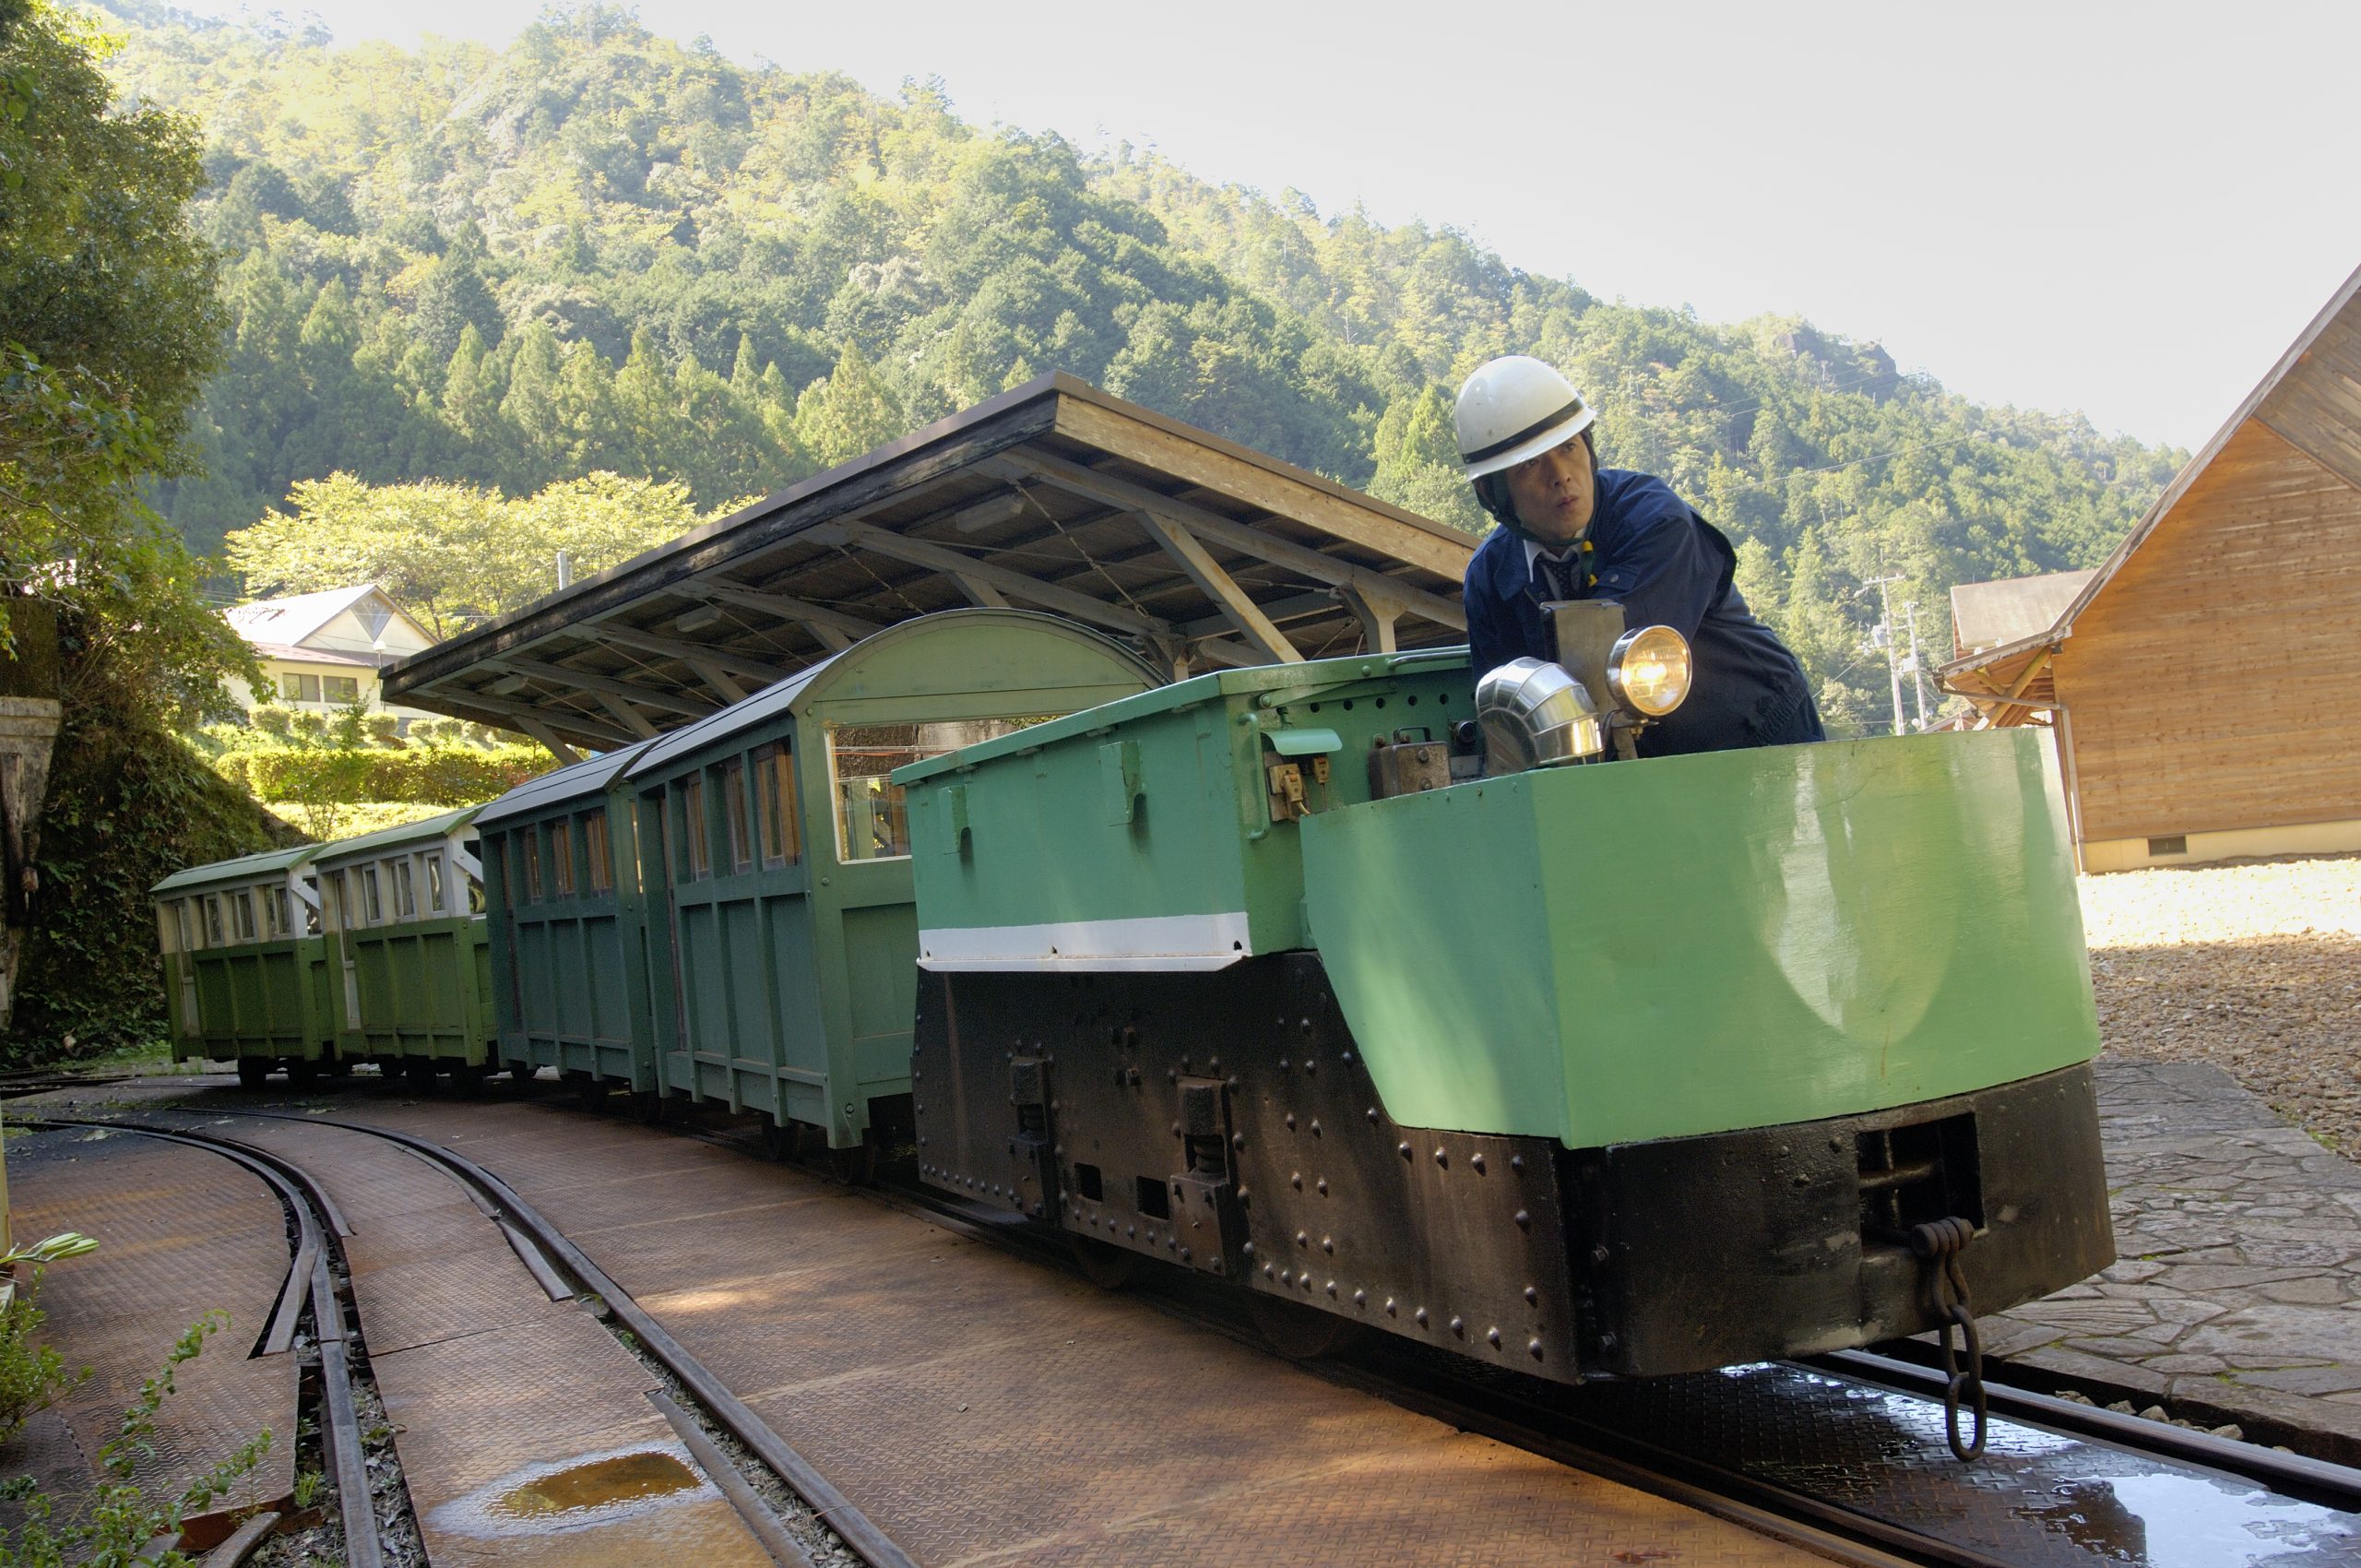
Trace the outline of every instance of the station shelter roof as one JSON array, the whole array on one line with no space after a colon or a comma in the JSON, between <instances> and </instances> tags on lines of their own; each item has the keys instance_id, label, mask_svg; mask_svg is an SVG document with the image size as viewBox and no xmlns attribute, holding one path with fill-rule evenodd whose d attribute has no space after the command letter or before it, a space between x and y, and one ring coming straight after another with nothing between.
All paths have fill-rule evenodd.
<instances>
[{"instance_id":1,"label":"station shelter roof","mask_svg":"<svg viewBox=\"0 0 2361 1568\"><path fill-rule=\"evenodd\" d=\"M698 720L902 620L948 608L1015 606L1052 612L1126 641L1162 674L1464 642L1461 583L1476 538L1114 397L1075 377L1057 373L1026 384L410 657L384 671L385 700L528 732L556 747L619 748Z\"/></svg>"},{"instance_id":2,"label":"station shelter roof","mask_svg":"<svg viewBox=\"0 0 2361 1568\"><path fill-rule=\"evenodd\" d=\"M2361 490L2361 269L2356 269L2209 442L2183 468L2104 564L2091 573L2051 575L1954 589L1955 618L1963 593L1970 594L1971 617L1988 606L1994 626L2016 617L2008 636L1991 643L1955 634L1956 653L1937 671L1942 687L1968 697L1979 712L1979 728L2036 721L2057 706L2050 664L2072 636L2074 625L2242 433L2259 428L2308 457L2341 484ZM2044 601L2057 606L2047 621L2034 625ZM2085 577L2070 594L2058 591L2067 577ZM1993 590L1982 607L1975 589Z\"/></svg>"}]
</instances>

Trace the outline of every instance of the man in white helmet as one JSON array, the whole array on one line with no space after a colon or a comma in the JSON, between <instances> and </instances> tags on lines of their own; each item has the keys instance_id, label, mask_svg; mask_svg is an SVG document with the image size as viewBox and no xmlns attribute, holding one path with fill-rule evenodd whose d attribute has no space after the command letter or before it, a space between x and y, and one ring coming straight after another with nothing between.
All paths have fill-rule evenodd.
<instances>
[{"instance_id":1,"label":"man in white helmet","mask_svg":"<svg viewBox=\"0 0 2361 1568\"><path fill-rule=\"evenodd\" d=\"M1596 598L1619 600L1631 627L1662 624L1681 632L1692 649L1695 681L1684 704L1639 735L1640 754L1659 755L1825 739L1808 681L1794 655L1750 610L1734 586L1735 552L1727 540L1654 475L1597 467L1591 432L1595 412L1567 379L1551 366L1525 355L1491 360L1470 376L1459 394L1456 424L1464 468L1482 505L1501 524L1477 551L1465 576L1465 598L1475 676L1520 657L1552 658L1544 603Z\"/></svg>"}]
</instances>

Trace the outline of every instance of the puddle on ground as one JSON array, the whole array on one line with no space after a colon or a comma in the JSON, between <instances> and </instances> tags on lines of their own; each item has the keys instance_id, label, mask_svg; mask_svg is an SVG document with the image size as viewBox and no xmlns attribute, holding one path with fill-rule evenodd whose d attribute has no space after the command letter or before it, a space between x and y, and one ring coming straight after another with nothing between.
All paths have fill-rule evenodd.
<instances>
[{"instance_id":1,"label":"puddle on ground","mask_svg":"<svg viewBox=\"0 0 2361 1568\"><path fill-rule=\"evenodd\" d=\"M703 1482L680 1459L661 1451L644 1451L576 1464L516 1486L492 1499L485 1510L491 1516L503 1519L542 1520L644 1500L701 1486Z\"/></svg>"},{"instance_id":2,"label":"puddle on ground","mask_svg":"<svg viewBox=\"0 0 2361 1568\"><path fill-rule=\"evenodd\" d=\"M676 1503L718 1494L677 1450L667 1447L643 1447L528 1467L433 1508L431 1520L441 1528L475 1536L533 1534L609 1523L663 1508Z\"/></svg>"}]
</instances>

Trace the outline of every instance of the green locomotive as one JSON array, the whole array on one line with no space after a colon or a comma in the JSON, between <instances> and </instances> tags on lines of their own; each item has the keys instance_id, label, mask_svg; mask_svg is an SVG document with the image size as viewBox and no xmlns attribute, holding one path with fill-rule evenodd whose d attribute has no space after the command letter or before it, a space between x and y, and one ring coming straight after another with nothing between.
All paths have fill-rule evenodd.
<instances>
[{"instance_id":1,"label":"green locomotive","mask_svg":"<svg viewBox=\"0 0 2361 1568\"><path fill-rule=\"evenodd\" d=\"M1333 1324L1363 1324L1552 1379L1668 1373L1871 1342L1934 1327L1942 1314L1913 1229L1955 1220L1975 1307L1990 1311L2078 1281L2112 1259L2090 1066L2098 1038L2056 772L2032 731L1939 735L1481 772L1464 650L1338 659L1210 673L906 768L925 972L912 1067L920 1172L930 1184L1068 1232L1093 1274L1111 1280L1142 1257L1217 1275L1251 1289L1275 1337L1314 1348Z\"/></svg>"}]
</instances>

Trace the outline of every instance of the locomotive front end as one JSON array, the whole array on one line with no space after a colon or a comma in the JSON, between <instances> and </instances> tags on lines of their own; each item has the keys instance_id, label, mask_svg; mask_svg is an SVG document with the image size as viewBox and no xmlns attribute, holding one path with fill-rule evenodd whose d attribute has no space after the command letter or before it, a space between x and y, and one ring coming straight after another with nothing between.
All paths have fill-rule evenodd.
<instances>
[{"instance_id":1,"label":"locomotive front end","mask_svg":"<svg viewBox=\"0 0 2361 1568\"><path fill-rule=\"evenodd\" d=\"M1934 1326L1936 1301L1913 1229L1948 1220L1975 1305L1987 1312L2082 1279L2112 1257L2089 1066L2097 1037L2057 777L2037 735L2007 731L1629 760L1629 726L1646 712L1599 670L1579 686L1611 695L1592 732L1554 687L1530 686L1534 755L1486 773L1464 657L1412 653L1202 676L907 769L921 932L913 1086L924 1180L1068 1233L1094 1276L1111 1280L1145 1258L1224 1277L1251 1291L1281 1342L1316 1348L1326 1326L1358 1323L1554 1379L1667 1373L1869 1342ZM1642 643L1646 696L1665 701L1675 649Z\"/></svg>"}]
</instances>

